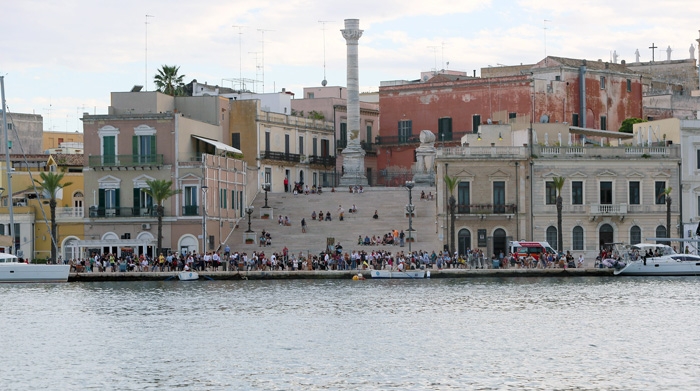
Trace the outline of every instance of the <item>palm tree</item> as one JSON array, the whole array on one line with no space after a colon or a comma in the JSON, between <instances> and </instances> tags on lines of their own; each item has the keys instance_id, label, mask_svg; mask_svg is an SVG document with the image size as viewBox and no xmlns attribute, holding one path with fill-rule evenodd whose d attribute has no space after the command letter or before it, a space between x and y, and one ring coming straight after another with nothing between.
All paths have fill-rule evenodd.
<instances>
[{"instance_id":1,"label":"palm tree","mask_svg":"<svg viewBox=\"0 0 700 391\"><path fill-rule=\"evenodd\" d=\"M665 197L666 209L666 237L671 239L671 208L672 200L670 195L672 191L672 187L664 188L664 190L660 195L659 193L659 198ZM669 244L670 246L670 241Z\"/></svg>"},{"instance_id":2,"label":"palm tree","mask_svg":"<svg viewBox=\"0 0 700 391\"><path fill-rule=\"evenodd\" d=\"M183 79L186 75L178 75L179 66L174 66L162 65L161 69L158 69L158 73L154 77L154 83L157 87L158 91L173 96L179 96L184 95L184 84Z\"/></svg>"},{"instance_id":3,"label":"palm tree","mask_svg":"<svg viewBox=\"0 0 700 391\"><path fill-rule=\"evenodd\" d=\"M557 217L558 245L557 249L559 252L563 252L563 241L562 222L562 218L563 200L561 195L563 186L565 182L565 178L560 177L553 178L554 185L557 191L556 205L557 211Z\"/></svg>"},{"instance_id":4,"label":"palm tree","mask_svg":"<svg viewBox=\"0 0 700 391\"><path fill-rule=\"evenodd\" d=\"M39 185L38 188L49 197L49 202L51 222L51 236L52 240L51 247L51 262L55 264L57 255L57 235L56 212L56 207L57 203L56 198L60 190L68 186L72 185L72 182L61 183L64 177L64 173L45 172L41 172L40 175L41 180L35 179L33 180Z\"/></svg>"},{"instance_id":5,"label":"palm tree","mask_svg":"<svg viewBox=\"0 0 700 391\"><path fill-rule=\"evenodd\" d=\"M180 189L172 189L172 180L150 180L146 181L148 188L141 190L151 196L156 206L156 210L158 222L157 239L157 248L156 257L161 253L162 245L162 220L164 212L163 202L172 196L180 193Z\"/></svg>"},{"instance_id":6,"label":"palm tree","mask_svg":"<svg viewBox=\"0 0 700 391\"><path fill-rule=\"evenodd\" d=\"M456 200L453 194L454 190L457 186L458 180L456 177L451 177L446 174L444 177L444 180L449 192L448 211L450 218L450 224L448 232L449 239L450 253L451 257L454 252L455 247L454 242L455 218Z\"/></svg>"}]
</instances>

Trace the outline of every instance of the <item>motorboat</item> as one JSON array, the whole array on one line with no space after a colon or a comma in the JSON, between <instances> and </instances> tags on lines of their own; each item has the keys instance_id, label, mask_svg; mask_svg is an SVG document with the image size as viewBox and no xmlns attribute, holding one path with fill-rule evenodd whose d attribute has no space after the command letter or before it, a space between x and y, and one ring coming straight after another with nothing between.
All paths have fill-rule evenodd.
<instances>
[{"instance_id":1,"label":"motorboat","mask_svg":"<svg viewBox=\"0 0 700 391\"><path fill-rule=\"evenodd\" d=\"M0 282L5 283L23 283L44 282L48 283L67 282L70 270L70 265L31 264L22 262L14 255L4 253L0 253Z\"/></svg>"},{"instance_id":2,"label":"motorboat","mask_svg":"<svg viewBox=\"0 0 700 391\"><path fill-rule=\"evenodd\" d=\"M626 264L624 267L619 268L614 271L614 275L661 276L687 276L700 275L700 255L678 253L671 247L664 244L639 243L630 246L621 254Z\"/></svg>"},{"instance_id":3,"label":"motorboat","mask_svg":"<svg viewBox=\"0 0 700 391\"><path fill-rule=\"evenodd\" d=\"M395 279L399 278L404 279L421 279L425 278L426 274L424 270L417 269L419 270L407 270L403 271L393 270L371 270L370 273L372 278L383 279Z\"/></svg>"},{"instance_id":4,"label":"motorboat","mask_svg":"<svg viewBox=\"0 0 700 391\"><path fill-rule=\"evenodd\" d=\"M182 281L191 281L198 280L199 276L197 272L191 271L183 271L178 273L178 279Z\"/></svg>"}]
</instances>

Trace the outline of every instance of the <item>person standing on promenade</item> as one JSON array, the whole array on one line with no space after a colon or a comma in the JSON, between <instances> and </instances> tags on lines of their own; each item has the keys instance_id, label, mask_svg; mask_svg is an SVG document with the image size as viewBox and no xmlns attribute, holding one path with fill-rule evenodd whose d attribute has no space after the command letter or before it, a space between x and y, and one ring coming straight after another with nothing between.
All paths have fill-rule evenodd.
<instances>
[{"instance_id":1,"label":"person standing on promenade","mask_svg":"<svg viewBox=\"0 0 700 391\"><path fill-rule=\"evenodd\" d=\"M284 184L284 191L285 193L288 192L289 184L288 178L286 177L285 177L283 182Z\"/></svg>"},{"instance_id":2,"label":"person standing on promenade","mask_svg":"<svg viewBox=\"0 0 700 391\"><path fill-rule=\"evenodd\" d=\"M301 223L302 233L306 233L306 223L304 218L302 218Z\"/></svg>"}]
</instances>

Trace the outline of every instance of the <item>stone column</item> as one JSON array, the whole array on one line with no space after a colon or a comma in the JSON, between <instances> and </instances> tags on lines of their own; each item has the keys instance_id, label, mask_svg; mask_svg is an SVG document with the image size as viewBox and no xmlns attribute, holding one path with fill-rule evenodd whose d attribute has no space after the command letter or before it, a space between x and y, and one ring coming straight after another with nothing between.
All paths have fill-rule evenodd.
<instances>
[{"instance_id":1,"label":"stone column","mask_svg":"<svg viewBox=\"0 0 700 391\"><path fill-rule=\"evenodd\" d=\"M359 92L358 49L358 42L364 31L359 29L359 19L345 19L345 28L341 32L346 41L347 53L347 123L348 139L346 148L342 151L343 161L343 175L340 180L340 186L365 185L369 184L365 173L364 162L365 151L361 148L360 141L360 115Z\"/></svg>"}]
</instances>

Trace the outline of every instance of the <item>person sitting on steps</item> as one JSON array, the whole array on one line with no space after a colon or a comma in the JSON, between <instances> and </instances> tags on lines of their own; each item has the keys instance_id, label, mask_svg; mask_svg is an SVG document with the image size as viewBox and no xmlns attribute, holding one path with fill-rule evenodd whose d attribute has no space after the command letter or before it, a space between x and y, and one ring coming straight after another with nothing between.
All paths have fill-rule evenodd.
<instances>
[{"instance_id":1,"label":"person sitting on steps","mask_svg":"<svg viewBox=\"0 0 700 391\"><path fill-rule=\"evenodd\" d=\"M376 209L373 215L373 219L378 219L379 215L378 217L378 212Z\"/></svg>"}]
</instances>

